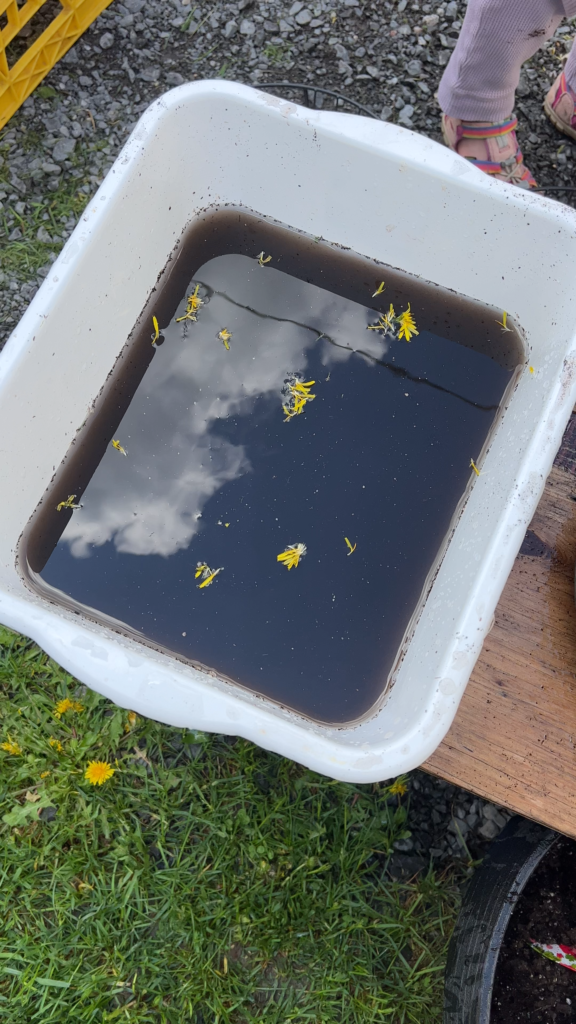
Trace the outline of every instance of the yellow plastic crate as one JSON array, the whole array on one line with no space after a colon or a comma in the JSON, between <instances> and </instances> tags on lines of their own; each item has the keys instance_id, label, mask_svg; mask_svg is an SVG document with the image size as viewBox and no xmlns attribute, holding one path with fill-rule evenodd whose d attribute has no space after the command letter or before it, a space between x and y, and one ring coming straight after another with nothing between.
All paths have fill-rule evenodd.
<instances>
[{"instance_id":1,"label":"yellow plastic crate","mask_svg":"<svg viewBox=\"0 0 576 1024\"><path fill-rule=\"evenodd\" d=\"M59 10L39 36L33 41L25 52L10 67L7 52L8 45L17 37L21 30L41 9L48 0L27 0L19 5L16 0L0 0L0 130L47 74L103 10L110 4L112 0L59 0Z\"/></svg>"}]
</instances>

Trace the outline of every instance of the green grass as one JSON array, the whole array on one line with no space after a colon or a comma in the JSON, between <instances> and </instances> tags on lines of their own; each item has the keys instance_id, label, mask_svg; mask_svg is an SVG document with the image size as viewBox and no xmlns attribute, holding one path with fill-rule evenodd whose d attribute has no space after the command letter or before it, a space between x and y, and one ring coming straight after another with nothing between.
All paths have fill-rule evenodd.
<instances>
[{"instance_id":1,"label":"green grass","mask_svg":"<svg viewBox=\"0 0 576 1024\"><path fill-rule=\"evenodd\" d=\"M78 191L78 182L67 181L56 191L48 194L45 203L28 203L26 213L22 215L17 214L14 208L17 203L7 204L0 214L0 224L6 236L16 225L21 229L23 238L9 242L5 240L0 244L0 269L21 282L33 278L48 259L50 254L59 251L64 243L55 241L47 243L39 241L36 236L39 227L44 226L49 233L62 231L64 226L60 220L62 216L79 216L88 201L88 196ZM16 221L10 228L7 223L8 214ZM42 220L44 213L48 213L48 220Z\"/></svg>"},{"instance_id":2,"label":"green grass","mask_svg":"<svg viewBox=\"0 0 576 1024\"><path fill-rule=\"evenodd\" d=\"M77 683L28 640L0 628L0 742L19 744L20 754L0 750L1 809L0 964L0 1017L5 1024L114 1022L196 1024L267 1022L441 1024L442 964L458 901L456 878L429 875L407 884L394 883L384 870L395 840L409 831L408 798L383 785L357 786L334 782L243 741L180 730L129 715L93 692L79 693ZM83 776L89 760L107 760L116 771L102 787L92 787ZM67 696L84 707L55 718L55 703Z\"/></svg>"}]
</instances>

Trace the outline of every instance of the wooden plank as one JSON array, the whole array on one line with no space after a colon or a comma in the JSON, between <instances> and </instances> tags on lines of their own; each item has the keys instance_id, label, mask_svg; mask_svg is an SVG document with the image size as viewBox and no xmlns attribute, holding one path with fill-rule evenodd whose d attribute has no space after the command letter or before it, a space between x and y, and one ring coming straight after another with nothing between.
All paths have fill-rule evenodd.
<instances>
[{"instance_id":1,"label":"wooden plank","mask_svg":"<svg viewBox=\"0 0 576 1024\"><path fill-rule=\"evenodd\" d=\"M455 784L576 838L576 609L574 599L574 564L576 560L576 418L573 414L540 503L497 608L494 627L487 638L453 724L444 741L422 768Z\"/></svg>"}]
</instances>

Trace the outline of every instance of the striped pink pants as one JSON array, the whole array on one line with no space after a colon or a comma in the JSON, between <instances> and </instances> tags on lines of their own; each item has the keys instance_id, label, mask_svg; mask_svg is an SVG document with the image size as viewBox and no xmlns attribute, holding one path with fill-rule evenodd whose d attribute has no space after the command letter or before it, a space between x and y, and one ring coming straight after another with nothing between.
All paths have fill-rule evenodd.
<instances>
[{"instance_id":1,"label":"striped pink pants","mask_svg":"<svg viewBox=\"0 0 576 1024\"><path fill-rule=\"evenodd\" d=\"M440 83L438 97L441 108L448 116L474 121L500 121L510 116L514 106L515 90L518 84L521 66L529 58L553 35L563 18L576 16L576 0L469 0L460 36ZM568 83L576 90L576 43L572 48L564 69Z\"/></svg>"}]
</instances>

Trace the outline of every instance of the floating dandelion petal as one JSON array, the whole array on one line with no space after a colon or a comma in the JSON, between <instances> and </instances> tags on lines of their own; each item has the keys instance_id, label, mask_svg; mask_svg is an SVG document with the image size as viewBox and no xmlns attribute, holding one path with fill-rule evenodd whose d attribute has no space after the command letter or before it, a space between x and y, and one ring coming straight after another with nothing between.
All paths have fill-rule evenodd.
<instances>
[{"instance_id":1,"label":"floating dandelion petal","mask_svg":"<svg viewBox=\"0 0 576 1024\"><path fill-rule=\"evenodd\" d=\"M223 570L223 566L213 570L205 563L199 562L198 561L195 573L195 579L202 577L202 581L198 586L199 590L211 585L218 574Z\"/></svg>"},{"instance_id":2,"label":"floating dandelion petal","mask_svg":"<svg viewBox=\"0 0 576 1024\"><path fill-rule=\"evenodd\" d=\"M272 256L270 255L266 257L263 250L256 258L260 266L264 266L272 260Z\"/></svg>"},{"instance_id":3,"label":"floating dandelion petal","mask_svg":"<svg viewBox=\"0 0 576 1024\"><path fill-rule=\"evenodd\" d=\"M224 328L218 333L218 337L222 342L226 350L230 350L230 346L229 342L232 337L232 333L225 328Z\"/></svg>"},{"instance_id":4,"label":"floating dandelion petal","mask_svg":"<svg viewBox=\"0 0 576 1024\"><path fill-rule=\"evenodd\" d=\"M159 339L160 335L159 327L157 318L154 315L152 318L152 322L154 330L154 333L152 337L152 345L156 345Z\"/></svg>"},{"instance_id":5,"label":"floating dandelion petal","mask_svg":"<svg viewBox=\"0 0 576 1024\"><path fill-rule=\"evenodd\" d=\"M288 545L284 551L277 555L277 561L285 565L289 571L292 567L297 567L301 558L305 556L307 551L306 545L301 543Z\"/></svg>"},{"instance_id":6,"label":"floating dandelion petal","mask_svg":"<svg viewBox=\"0 0 576 1024\"><path fill-rule=\"evenodd\" d=\"M399 339L405 338L407 342L410 342L412 335L419 335L418 331L410 309L410 302L406 311L398 315L397 320L400 326L399 335L398 334Z\"/></svg>"},{"instance_id":7,"label":"floating dandelion petal","mask_svg":"<svg viewBox=\"0 0 576 1024\"><path fill-rule=\"evenodd\" d=\"M471 459L470 462L470 466L473 470L476 475L476 476L480 476L481 474L480 470L478 468L475 463L473 459Z\"/></svg>"},{"instance_id":8,"label":"floating dandelion petal","mask_svg":"<svg viewBox=\"0 0 576 1024\"><path fill-rule=\"evenodd\" d=\"M352 544L349 539L346 536L344 539L346 544L348 548L349 549L347 553L349 557L356 549L357 545L357 543Z\"/></svg>"},{"instance_id":9,"label":"floating dandelion petal","mask_svg":"<svg viewBox=\"0 0 576 1024\"><path fill-rule=\"evenodd\" d=\"M304 382L298 375L291 375L286 381L283 390L283 400L282 407L285 414L285 422L302 413L307 403L313 400L316 396L310 393L310 389L317 382L313 381Z\"/></svg>"},{"instance_id":10,"label":"floating dandelion petal","mask_svg":"<svg viewBox=\"0 0 576 1024\"><path fill-rule=\"evenodd\" d=\"M56 510L59 511L65 508L69 508L73 510L80 509L84 506L75 502L76 495L69 495L67 499L61 502L57 505Z\"/></svg>"},{"instance_id":11,"label":"floating dandelion petal","mask_svg":"<svg viewBox=\"0 0 576 1024\"><path fill-rule=\"evenodd\" d=\"M502 321L494 321L501 327L503 332L511 332L511 328L507 327L507 312L503 310L503 317Z\"/></svg>"},{"instance_id":12,"label":"floating dandelion petal","mask_svg":"<svg viewBox=\"0 0 576 1024\"><path fill-rule=\"evenodd\" d=\"M376 297L381 294L385 289L385 283L383 280L378 286L375 292L373 293L372 298Z\"/></svg>"},{"instance_id":13,"label":"floating dandelion petal","mask_svg":"<svg viewBox=\"0 0 576 1024\"><path fill-rule=\"evenodd\" d=\"M185 313L180 317L176 318L177 323L188 320L193 322L197 321L197 312L204 303L203 300L199 296L199 284L197 284L192 294L187 297L187 305Z\"/></svg>"},{"instance_id":14,"label":"floating dandelion petal","mask_svg":"<svg viewBox=\"0 0 576 1024\"><path fill-rule=\"evenodd\" d=\"M84 778L92 785L102 785L114 775L115 771L108 762L100 761L90 761L84 774Z\"/></svg>"},{"instance_id":15,"label":"floating dandelion petal","mask_svg":"<svg viewBox=\"0 0 576 1024\"><path fill-rule=\"evenodd\" d=\"M127 456L127 451L124 449L119 440L113 439L111 443L113 448L120 452L122 455Z\"/></svg>"},{"instance_id":16,"label":"floating dandelion petal","mask_svg":"<svg viewBox=\"0 0 576 1024\"><path fill-rule=\"evenodd\" d=\"M395 311L393 306L391 303L390 305L388 313L381 313L378 321L374 324L368 325L366 329L380 331L385 335L389 334L394 337L397 331Z\"/></svg>"}]
</instances>

